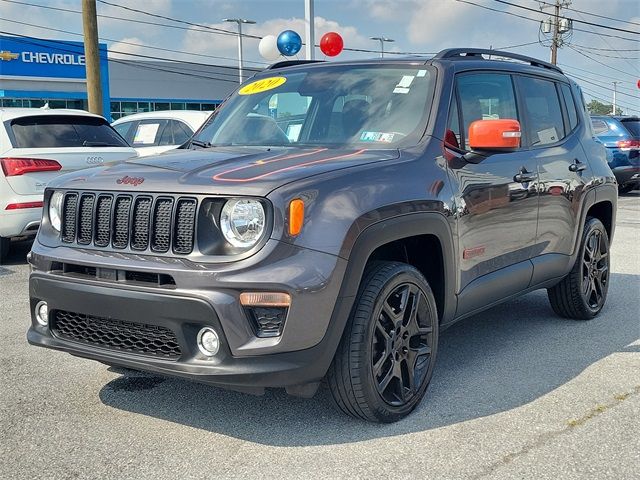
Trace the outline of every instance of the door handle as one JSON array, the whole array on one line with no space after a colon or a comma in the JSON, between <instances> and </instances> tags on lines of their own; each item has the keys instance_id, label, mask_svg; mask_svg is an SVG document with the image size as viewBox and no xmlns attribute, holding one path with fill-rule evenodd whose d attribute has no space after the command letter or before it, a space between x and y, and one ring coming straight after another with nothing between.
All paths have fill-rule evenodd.
<instances>
[{"instance_id":1,"label":"door handle","mask_svg":"<svg viewBox=\"0 0 640 480\"><path fill-rule=\"evenodd\" d=\"M513 178L514 178L514 182L522 183L526 183L531 182L537 179L537 173L533 172L528 172L525 167L520 168L520 172L516 174Z\"/></svg>"},{"instance_id":2,"label":"door handle","mask_svg":"<svg viewBox=\"0 0 640 480\"><path fill-rule=\"evenodd\" d=\"M579 172L584 170L588 167L587 166L586 164L581 162L577 159L575 159L573 163L569 165L569 170L572 172Z\"/></svg>"}]
</instances>

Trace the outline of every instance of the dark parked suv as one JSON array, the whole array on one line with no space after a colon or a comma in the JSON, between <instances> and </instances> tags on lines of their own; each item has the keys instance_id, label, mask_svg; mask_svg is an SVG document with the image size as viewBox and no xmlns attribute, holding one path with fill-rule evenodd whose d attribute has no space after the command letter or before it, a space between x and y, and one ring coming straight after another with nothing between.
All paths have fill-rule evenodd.
<instances>
[{"instance_id":1,"label":"dark parked suv","mask_svg":"<svg viewBox=\"0 0 640 480\"><path fill-rule=\"evenodd\" d=\"M31 343L109 364L190 379L259 394L269 387L283 387L291 394L311 397L324 379L343 412L370 421L392 422L410 413L422 399L433 372L440 332L456 321L533 290L546 288L554 312L564 317L587 321L603 309L609 282L609 247L615 224L617 188L602 145L593 139L580 89L555 66L531 58L495 51L455 49L442 51L433 58L324 63L286 62L272 66L239 88L180 151L62 176L46 189L43 221L30 257Z\"/></svg>"}]
</instances>

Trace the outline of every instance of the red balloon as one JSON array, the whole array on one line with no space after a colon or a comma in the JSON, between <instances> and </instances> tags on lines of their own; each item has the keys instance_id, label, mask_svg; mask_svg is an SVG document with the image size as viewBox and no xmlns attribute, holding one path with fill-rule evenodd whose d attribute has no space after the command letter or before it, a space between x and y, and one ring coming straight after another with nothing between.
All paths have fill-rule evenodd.
<instances>
[{"instance_id":1,"label":"red balloon","mask_svg":"<svg viewBox=\"0 0 640 480\"><path fill-rule=\"evenodd\" d=\"M342 52L344 45L342 37L338 33L334 32L328 32L321 37L320 42L320 50L326 55L330 57L336 56Z\"/></svg>"}]
</instances>

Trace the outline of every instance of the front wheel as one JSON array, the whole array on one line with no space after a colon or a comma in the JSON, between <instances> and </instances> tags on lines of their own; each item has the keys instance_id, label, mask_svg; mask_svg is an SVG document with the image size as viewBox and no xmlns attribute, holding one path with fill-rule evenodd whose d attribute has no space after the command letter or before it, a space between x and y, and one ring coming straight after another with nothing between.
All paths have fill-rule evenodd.
<instances>
[{"instance_id":1,"label":"front wheel","mask_svg":"<svg viewBox=\"0 0 640 480\"><path fill-rule=\"evenodd\" d=\"M574 266L569 274L559 283L548 290L548 296L553 310L562 317L580 320L587 320L596 316L602 309L606 300L609 283L609 241L607 231L600 220L591 217L586 220L579 252Z\"/></svg>"},{"instance_id":2,"label":"front wheel","mask_svg":"<svg viewBox=\"0 0 640 480\"><path fill-rule=\"evenodd\" d=\"M335 402L344 413L369 421L389 423L399 420L407 415L419 404L425 393L431 378L436 357L438 338L438 318L436 304L431 288L420 272L409 265L397 262L377 262L366 271L347 326L328 375L328 383Z\"/></svg>"}]
</instances>

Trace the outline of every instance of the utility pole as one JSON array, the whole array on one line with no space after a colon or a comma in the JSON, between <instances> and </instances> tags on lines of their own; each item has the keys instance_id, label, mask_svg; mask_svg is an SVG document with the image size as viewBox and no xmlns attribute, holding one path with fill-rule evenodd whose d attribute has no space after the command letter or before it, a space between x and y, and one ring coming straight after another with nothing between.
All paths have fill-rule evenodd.
<instances>
[{"instance_id":1,"label":"utility pole","mask_svg":"<svg viewBox=\"0 0 640 480\"><path fill-rule=\"evenodd\" d=\"M314 18L315 20L314 11L314 0L305 0L305 26L306 48L306 60L315 60L315 31Z\"/></svg>"},{"instance_id":2,"label":"utility pole","mask_svg":"<svg viewBox=\"0 0 640 480\"><path fill-rule=\"evenodd\" d=\"M100 56L98 40L98 33L96 7L96 0L82 0L82 10L85 62L88 103L88 108L91 113L103 115L103 102L100 67Z\"/></svg>"},{"instance_id":3,"label":"utility pole","mask_svg":"<svg viewBox=\"0 0 640 480\"><path fill-rule=\"evenodd\" d=\"M617 105L617 84L622 83L618 81L613 81L613 100L612 111L612 115L616 115Z\"/></svg>"},{"instance_id":4,"label":"utility pole","mask_svg":"<svg viewBox=\"0 0 640 480\"><path fill-rule=\"evenodd\" d=\"M560 0L556 0L556 3L554 7L555 10L553 22L553 36L551 46L551 63L556 66L557 63L557 52L559 45L560 39L559 28L560 6Z\"/></svg>"},{"instance_id":5,"label":"utility pole","mask_svg":"<svg viewBox=\"0 0 640 480\"><path fill-rule=\"evenodd\" d=\"M239 64L238 68L239 76L239 83L243 83L243 57L242 34L242 24L255 24L256 21L239 18L226 18L222 21L227 22L236 23L238 32L238 58Z\"/></svg>"},{"instance_id":6,"label":"utility pole","mask_svg":"<svg viewBox=\"0 0 640 480\"><path fill-rule=\"evenodd\" d=\"M386 37L387 36L382 36L380 37L370 37L371 40L375 40L380 42L380 58L384 58L384 43L387 42L393 42L396 40Z\"/></svg>"}]
</instances>

